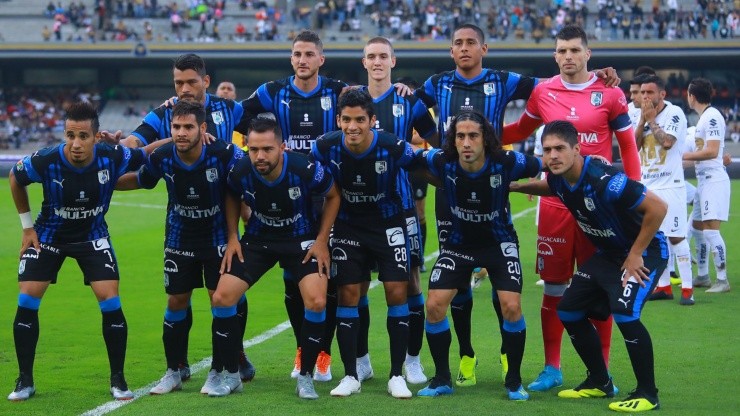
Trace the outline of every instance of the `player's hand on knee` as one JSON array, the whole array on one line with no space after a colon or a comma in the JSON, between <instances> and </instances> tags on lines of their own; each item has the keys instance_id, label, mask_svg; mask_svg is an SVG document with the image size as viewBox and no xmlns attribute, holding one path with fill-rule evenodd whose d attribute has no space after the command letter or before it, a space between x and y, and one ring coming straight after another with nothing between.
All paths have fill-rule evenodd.
<instances>
[{"instance_id":1,"label":"player's hand on knee","mask_svg":"<svg viewBox=\"0 0 740 416\"><path fill-rule=\"evenodd\" d=\"M330 261L330 257L329 253L328 248L325 244L314 242L307 252L302 262L304 264L308 262L313 258L315 258L318 264L318 272L320 277L329 277Z\"/></svg>"},{"instance_id":2,"label":"player's hand on knee","mask_svg":"<svg viewBox=\"0 0 740 416\"><path fill-rule=\"evenodd\" d=\"M233 258L236 254L237 259L242 263L244 262L243 251L242 253L240 241L234 238L235 239L229 239L225 249L221 265L220 272L222 274L230 272Z\"/></svg>"},{"instance_id":3,"label":"player's hand on knee","mask_svg":"<svg viewBox=\"0 0 740 416\"><path fill-rule=\"evenodd\" d=\"M27 228L23 230L22 245L20 252L21 256L29 247L33 246L37 253L41 253L41 249L37 234L34 228Z\"/></svg>"},{"instance_id":4,"label":"player's hand on knee","mask_svg":"<svg viewBox=\"0 0 740 416\"><path fill-rule=\"evenodd\" d=\"M650 278L648 277L649 269L644 266L643 256L630 253L625 260L622 267L623 272L622 277L622 287L626 286L628 282L636 282L642 287L646 286L645 282L649 282Z\"/></svg>"}]
</instances>

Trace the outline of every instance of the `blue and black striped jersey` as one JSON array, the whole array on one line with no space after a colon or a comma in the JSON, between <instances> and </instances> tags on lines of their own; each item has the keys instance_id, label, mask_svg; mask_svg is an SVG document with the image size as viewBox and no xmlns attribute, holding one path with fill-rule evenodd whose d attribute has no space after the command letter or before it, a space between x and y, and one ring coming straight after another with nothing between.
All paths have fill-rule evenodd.
<instances>
[{"instance_id":1,"label":"blue and black striped jersey","mask_svg":"<svg viewBox=\"0 0 740 416\"><path fill-rule=\"evenodd\" d=\"M580 228L599 251L613 254L619 258L627 255L640 231L642 222L642 215L636 209L644 199L648 189L642 184L629 178L615 167L603 163L590 157L586 157L581 175L577 183L571 187L563 177L551 174L546 177L551 190L564 204L575 218ZM651 242L650 246L665 248L665 238L662 232L658 232Z\"/></svg>"},{"instance_id":2,"label":"blue and black striped jersey","mask_svg":"<svg viewBox=\"0 0 740 416\"><path fill-rule=\"evenodd\" d=\"M454 70L434 75L426 80L424 85L415 92L424 102L430 108L437 104L439 115L438 128L440 143L444 143L446 139L446 133L452 118L462 110L476 110L482 113L492 124L497 134L501 136L506 106L511 101L519 99L528 99L537 83L536 79L515 73L484 68L481 74L473 79L466 79L462 77Z\"/></svg>"},{"instance_id":3,"label":"blue and black striped jersey","mask_svg":"<svg viewBox=\"0 0 740 416\"><path fill-rule=\"evenodd\" d=\"M164 179L168 194L168 205L165 232L165 247L173 249L194 250L206 249L226 244L228 238L224 208L225 194L227 190L227 175L236 162L244 157L244 153L235 145L220 140L205 146L198 161L190 165L185 164L179 157L173 142L164 145L153 152L144 168L139 171L138 180L141 187L151 189L156 185L160 178Z\"/></svg>"},{"instance_id":4,"label":"blue and black striped jersey","mask_svg":"<svg viewBox=\"0 0 740 416\"><path fill-rule=\"evenodd\" d=\"M64 155L65 143L40 150L18 162L13 168L13 173L19 185L26 186L34 182L42 183L44 194L44 200L34 226L40 242L49 244L60 243L77 243L100 239L109 236L104 216L108 210L115 185L119 177L129 171L136 170L145 163L146 155L143 149L132 149L122 146L112 146L105 144L95 144L93 161L85 168L77 168L70 164Z\"/></svg>"},{"instance_id":5,"label":"blue and black striped jersey","mask_svg":"<svg viewBox=\"0 0 740 416\"><path fill-rule=\"evenodd\" d=\"M431 173L440 179L445 189L439 192L444 192L450 205L452 226L447 236L440 234L440 241L444 244L472 247L489 246L493 243L518 243L517 235L513 226L509 205L509 184L520 179L537 175L541 169L541 162L536 158L514 151L500 151L488 158L480 171L473 173L463 170L458 161L448 161L443 151L435 149L426 153L426 163Z\"/></svg>"},{"instance_id":6,"label":"blue and black striped jersey","mask_svg":"<svg viewBox=\"0 0 740 416\"><path fill-rule=\"evenodd\" d=\"M407 142L390 133L372 130L373 140L369 148L363 154L355 154L349 151L344 144L344 133L340 131L328 133L315 141L311 154L316 160L326 165L340 188L342 197L338 219L346 221L357 221L366 223L376 217L388 218L403 214L402 198L398 188L397 178L401 169L411 163L414 158L413 150Z\"/></svg>"},{"instance_id":7,"label":"blue and black striped jersey","mask_svg":"<svg viewBox=\"0 0 740 416\"><path fill-rule=\"evenodd\" d=\"M337 99L341 92L347 85L343 82L319 75L317 87L312 91L306 93L296 88L293 83L295 76L262 84L250 97L242 102L245 112L245 117L242 123L237 127L237 131L247 134L250 121L260 113L267 112L274 114L279 124L283 134L283 138L289 149L308 154L315 139L326 133L337 130Z\"/></svg>"},{"instance_id":8,"label":"blue and black striped jersey","mask_svg":"<svg viewBox=\"0 0 740 416\"><path fill-rule=\"evenodd\" d=\"M234 129L241 122L244 112L241 104L235 101L218 97L207 93L204 106L206 110L206 116L207 132L220 140L231 142ZM145 145L155 141L171 137L172 107L168 106L160 106L147 114L141 123L131 134L137 137Z\"/></svg>"},{"instance_id":9,"label":"blue and black striped jersey","mask_svg":"<svg viewBox=\"0 0 740 416\"><path fill-rule=\"evenodd\" d=\"M248 240L278 240L292 237L296 238L308 236L314 239L319 228L319 222L314 208L312 195L324 196L332 187L334 180L321 163L309 161L309 156L295 152L284 152L281 175L274 181L269 183L255 168L248 157L239 162L229 174L228 179L229 188L253 210L246 227L244 238Z\"/></svg>"}]
</instances>

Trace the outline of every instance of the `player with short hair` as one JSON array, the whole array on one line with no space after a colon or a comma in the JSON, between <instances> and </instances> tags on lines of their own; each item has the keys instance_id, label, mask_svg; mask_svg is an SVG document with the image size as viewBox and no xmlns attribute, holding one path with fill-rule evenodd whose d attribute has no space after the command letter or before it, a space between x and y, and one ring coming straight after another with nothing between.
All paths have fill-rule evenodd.
<instances>
[{"instance_id":1,"label":"player with short hair","mask_svg":"<svg viewBox=\"0 0 740 416\"><path fill-rule=\"evenodd\" d=\"M337 98L347 84L341 81L319 75L319 69L324 64L323 43L316 32L305 30L299 33L293 41L291 51L291 64L295 74L287 78L268 82L259 86L251 96L242 102L245 110L245 117L237 130L245 132L252 120L261 113L268 112L274 114L281 129L286 147L292 151L308 154L314 141L321 135L336 130ZM296 277L284 271L285 297L285 305L296 341L296 355L291 377L297 378L301 368L300 331L304 314L304 305L301 299ZM332 380L331 367L331 347L334 335L336 304L336 288L332 279L330 280L327 301L327 313L326 322L327 336L323 337L323 346L317 362L317 371L313 373L316 381L328 381ZM315 201L316 208L320 209L323 202L320 198Z\"/></svg>"},{"instance_id":2,"label":"player with short hair","mask_svg":"<svg viewBox=\"0 0 740 416\"><path fill-rule=\"evenodd\" d=\"M636 128L640 118L640 105L642 100L640 92L640 86L644 77L652 75L656 75L654 69L648 66L640 66L633 72L633 77L629 82L629 93L628 114L633 128Z\"/></svg>"},{"instance_id":3,"label":"player with short hair","mask_svg":"<svg viewBox=\"0 0 740 416\"><path fill-rule=\"evenodd\" d=\"M526 337L526 325L521 309L522 272L518 251L518 241L508 206L509 182L539 174L541 165L538 159L513 151L504 151L492 125L481 113L474 111L462 111L452 119L442 151L434 150L427 152L426 160L429 171L441 184L440 192L446 193L452 215L452 224L448 238L440 244L440 254L430 274L427 308L426 332L430 351L435 363L436 373L429 386L419 391L417 395L431 397L453 393L449 364L450 328L446 316L447 309L458 290L469 290L469 275L478 264L487 268L501 304L503 314L502 337L509 364L505 385L509 400L528 400L529 394L522 388L520 370Z\"/></svg>"},{"instance_id":4,"label":"player with short hair","mask_svg":"<svg viewBox=\"0 0 740 416\"><path fill-rule=\"evenodd\" d=\"M665 100L665 83L659 76L643 76L641 80L640 90L642 99L640 119L635 130L636 142L639 149L642 171L641 182L668 204L668 212L660 228L669 241L670 252L675 255L682 282L681 305L694 305L690 247L686 239L687 233L686 220L687 216L686 203L686 190L682 158L683 148L687 126L686 118L681 108ZM669 271L667 267L659 281L649 300L673 299Z\"/></svg>"},{"instance_id":5,"label":"player with short hair","mask_svg":"<svg viewBox=\"0 0 740 416\"><path fill-rule=\"evenodd\" d=\"M328 246L329 234L339 207L339 194L332 177L319 162L311 161L308 156L298 152L287 152L278 124L272 118L257 118L252 121L248 135L249 157L238 162L228 175L229 188L234 195L249 205L251 212L240 245L237 230L238 217L232 213L228 218L229 244L217 289L213 296L214 306L223 311L222 318L226 322L235 315L237 299L277 263L295 277L305 306L303 323L300 329L301 367L297 382L296 392L301 399L318 399L313 383L312 372L325 335L327 283L330 265ZM230 337L227 330L224 336L216 338L221 349L232 352L238 348L239 338ZM314 209L314 195L323 196L326 200L320 222Z\"/></svg>"},{"instance_id":6,"label":"player with short hair","mask_svg":"<svg viewBox=\"0 0 740 416\"><path fill-rule=\"evenodd\" d=\"M235 85L229 81L223 81L218 84L215 95L218 97L231 100L237 100L237 94ZM243 150L247 151L246 144L246 135L241 132L234 130L232 134L231 142L233 143Z\"/></svg>"},{"instance_id":7,"label":"player with short hair","mask_svg":"<svg viewBox=\"0 0 740 416\"><path fill-rule=\"evenodd\" d=\"M332 278L337 280L339 303L337 310L337 338L345 374L339 385L331 391L331 396L347 396L360 392L361 384L357 372L357 345L359 326L359 301L362 282L369 278L368 268L374 261L378 264L379 279L384 285L388 311L386 325L389 334L391 363L388 391L394 398L408 398L412 396L402 375L402 367L407 349L409 330L409 310L407 300L407 291L409 280L408 237L406 231L406 221L397 179L400 169L410 164L413 159L413 151L408 143L392 134L372 129L376 121L372 97L363 89L348 89L339 97L337 123L342 130L324 135L314 143L311 154L318 161L326 165L341 189L342 198L339 213L335 222L331 240L332 258Z\"/></svg>"},{"instance_id":8,"label":"player with short hair","mask_svg":"<svg viewBox=\"0 0 740 416\"><path fill-rule=\"evenodd\" d=\"M597 249L596 253L579 266L557 307L558 315L569 333L572 343L588 370L586 380L576 387L559 392L559 398L593 398L614 397L616 392L602 355L599 337L587 316L605 317L611 313L625 340L625 344L637 381L637 388L624 400L610 403L609 408L616 411L637 412L658 409L659 403L655 383L653 351L650 335L640 319L642 309L659 276L666 267L668 256L666 240L659 228L667 211L665 202L639 182L629 179L626 174L589 156L580 155L581 146L580 133L569 121L557 120L547 124L542 137L544 156L543 162L550 172L546 180L514 185L513 190L536 195L556 195L566 206L582 230Z\"/></svg>"},{"instance_id":9,"label":"player with short hair","mask_svg":"<svg viewBox=\"0 0 740 416\"><path fill-rule=\"evenodd\" d=\"M556 34L554 57L560 69L560 75L541 81L534 90L520 119L504 128L504 143L509 143L526 138L541 124L557 120L567 120L573 123L579 131L580 147L583 154L595 154L612 161L612 135L616 135L625 170L630 178L640 179L640 164L633 132L627 112L627 105L625 97L621 90L608 86L586 68L591 55L585 32L578 25L567 25ZM545 367L536 380L528 385L529 390L544 391L562 385L561 350L563 327L556 313L556 307L566 289L576 264L582 264L594 253L594 247L576 225L575 221L558 198L540 198L540 218L549 218L538 223L537 253L537 272L545 282L541 310L541 319L545 357ZM612 318L604 320L592 320L598 331L602 344L604 360L608 367L612 328Z\"/></svg>"},{"instance_id":10,"label":"player with short hair","mask_svg":"<svg viewBox=\"0 0 740 416\"><path fill-rule=\"evenodd\" d=\"M125 175L118 183L117 189L126 190L142 188L153 189L162 178L165 182L168 194L168 209L166 222L164 252L164 286L168 299L163 324L163 339L167 368L166 373L149 393L158 395L181 389L182 377L180 370L181 360L186 354L188 327L186 317L193 290L205 286L210 297L216 289L222 257L227 241L227 234L225 214L226 177L231 168L244 154L233 144L219 140L204 146L203 139L206 133L206 111L200 103L181 99L172 107L171 128L173 141L152 153L146 166L136 174ZM229 391L241 388L241 378L236 369L225 366L227 359L214 343L212 366L200 393L214 395L220 385L235 376L237 380ZM216 341L219 330L217 309L213 309L212 339Z\"/></svg>"},{"instance_id":11,"label":"player with short hair","mask_svg":"<svg viewBox=\"0 0 740 416\"><path fill-rule=\"evenodd\" d=\"M713 255L717 281L705 292L710 293L721 293L730 291L726 267L726 245L720 233L721 221L728 221L731 188L729 178L723 164L723 153L726 125L725 120L720 111L710 105L713 88L709 79L697 78L690 82L688 89L688 105L700 115L696 128L696 151L684 153L683 160L695 161L698 184L697 188L699 208L692 211L693 226L692 230L697 246L707 244ZM708 275L708 262L704 262L703 268L701 262L694 287L708 287L711 282Z\"/></svg>"},{"instance_id":12,"label":"player with short hair","mask_svg":"<svg viewBox=\"0 0 740 416\"><path fill-rule=\"evenodd\" d=\"M376 37L369 40L364 47L362 63L368 74L367 91L373 99L373 104L376 119L374 129L388 132L411 143L414 129L423 137L431 139L436 138L436 125L425 104L417 97L412 95L402 96L391 82L391 73L396 61L393 48L388 38ZM428 379L424 374L419 355L422 346L424 329L424 299L420 283L419 268L424 261L421 250L420 223L416 211L410 183L410 173L402 169L398 178L398 188L402 193L410 250L411 276L408 292L409 318L409 343L404 366L406 380L413 384L425 383ZM367 295L369 280L362 283L359 305L360 325L360 335L357 354L358 378L363 381L373 376L368 350L369 314Z\"/></svg>"},{"instance_id":13,"label":"player with short hair","mask_svg":"<svg viewBox=\"0 0 740 416\"><path fill-rule=\"evenodd\" d=\"M126 172L138 169L146 161L146 155L155 145L142 150L96 143L99 138L99 117L96 109L89 102L78 102L67 107L64 119L64 143L43 149L21 160L10 170L9 183L14 203L20 215L23 233L18 274L19 287L18 306L13 325L13 334L19 371L14 390L7 398L12 401L26 400L35 394L33 368L39 334L39 309L42 298L50 284L56 283L59 270L67 257L75 258L82 272L85 284L90 286L97 298L102 315L102 330L110 366L110 392L116 400L129 400L134 397L127 385L124 375L124 365L127 342L128 328L119 297L119 269L105 219L117 179ZM29 198L26 187L34 182L41 183L44 191L42 207L35 221L31 218Z\"/></svg>"}]
</instances>

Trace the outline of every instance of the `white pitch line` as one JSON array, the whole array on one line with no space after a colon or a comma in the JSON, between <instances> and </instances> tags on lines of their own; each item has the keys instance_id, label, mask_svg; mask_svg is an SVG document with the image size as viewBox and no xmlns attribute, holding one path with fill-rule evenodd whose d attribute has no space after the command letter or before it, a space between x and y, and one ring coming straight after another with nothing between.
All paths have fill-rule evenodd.
<instances>
[{"instance_id":1,"label":"white pitch line","mask_svg":"<svg viewBox=\"0 0 740 416\"><path fill-rule=\"evenodd\" d=\"M99 416L104 415L131 403L144 396L148 396L151 389L160 381L156 380L134 391L134 399L123 401L112 400L97 407L81 414L81 416ZM290 322L286 321L254 337L243 342L243 346L246 348L262 343L276 336L291 327ZM192 375L210 367L213 358L209 356L190 366ZM113 203L110 205L132 206L148 208L166 208L163 206L141 204ZM536 209L536 207L531 207L511 216L513 220L523 217ZM439 254L439 250L425 256L424 261L426 262L434 259ZM380 284L380 281L375 280L371 282L370 289L374 288Z\"/></svg>"}]
</instances>

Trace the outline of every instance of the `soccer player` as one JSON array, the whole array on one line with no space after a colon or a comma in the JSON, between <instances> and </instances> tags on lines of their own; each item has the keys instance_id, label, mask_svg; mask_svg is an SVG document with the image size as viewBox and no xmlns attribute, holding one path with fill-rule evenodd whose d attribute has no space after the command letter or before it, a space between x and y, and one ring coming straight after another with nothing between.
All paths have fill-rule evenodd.
<instances>
[{"instance_id":1,"label":"soccer player","mask_svg":"<svg viewBox=\"0 0 740 416\"><path fill-rule=\"evenodd\" d=\"M246 113L244 118L237 130L244 132L248 130L249 123L260 113L267 112L274 114L281 129L286 147L293 151L308 154L315 139L321 135L336 130L336 109L337 97L347 85L343 82L319 75L319 69L324 64L323 43L314 31L304 30L297 35L292 44L291 59L294 75L284 79L268 82L259 86L251 96L242 102ZM285 305L296 341L297 349L291 377L297 378L301 368L300 331L304 314L304 306L297 283L297 278L285 272L283 277L285 286ZM333 280L330 280L327 307L326 336L322 338L324 344L317 361L317 371L313 374L316 381L328 381L332 380L331 367L331 350L334 334L336 303L336 290ZM323 201L319 198L314 202L318 211Z\"/></svg>"},{"instance_id":2,"label":"soccer player","mask_svg":"<svg viewBox=\"0 0 740 416\"><path fill-rule=\"evenodd\" d=\"M687 231L686 189L684 175L682 157L687 125L686 118L681 108L665 100L665 83L660 77L654 75L642 77L640 88L642 98L640 119L635 130L636 140L639 151L642 170L641 182L649 189L666 202L668 206L668 212L660 228L669 241L671 254L675 255L682 282L681 305L694 305L690 247L686 239ZM654 293L649 298L650 300L673 299L669 271L667 267L661 276Z\"/></svg>"},{"instance_id":3,"label":"soccer player","mask_svg":"<svg viewBox=\"0 0 740 416\"><path fill-rule=\"evenodd\" d=\"M426 106L418 97L412 95L402 96L391 83L391 72L397 61L389 39L377 37L369 40L364 48L363 65L368 72L367 91L373 99L373 106L376 119L374 128L379 131L386 131L411 143L414 129L423 137L436 141L436 125ZM413 384L425 383L428 379L424 374L419 355L422 346L424 329L424 300L419 275L419 266L424 263L421 252L420 227L407 170L400 170L397 187L402 193L407 232L410 248L411 277L408 290L409 324L409 336L408 349L404 363L406 380ZM360 326L360 335L357 355L358 375L360 382L370 378L373 374L368 352L369 314L367 295L369 281L363 282L359 304Z\"/></svg>"},{"instance_id":4,"label":"soccer player","mask_svg":"<svg viewBox=\"0 0 740 416\"><path fill-rule=\"evenodd\" d=\"M242 119L243 111L241 104L230 99L220 97L207 93L207 89L210 85L210 77L207 73L205 63L200 56L193 54L182 54L173 63L173 78L176 97L174 103L180 100L191 100L202 104L206 111L206 132L218 140L231 142L233 131ZM172 105L163 105L148 113L140 125L126 138L119 143L131 147L137 147L172 136L171 128L172 110ZM192 323L192 307L188 304L185 318L186 334L184 341L185 345L181 362L181 377L183 381L190 379L190 370L187 357L189 334ZM243 381L248 381L254 378L255 368L246 356L242 354L240 366L240 371ZM240 329L246 327L248 311L248 304L245 297L239 304Z\"/></svg>"},{"instance_id":5,"label":"soccer player","mask_svg":"<svg viewBox=\"0 0 740 416\"><path fill-rule=\"evenodd\" d=\"M150 394L158 395L181 389L182 377L180 366L186 351L189 326L186 317L193 290L205 286L211 296L216 289L222 257L227 241L227 232L225 214L226 179L230 170L243 155L242 151L233 144L220 140L204 146L203 137L206 133L206 115L204 107L196 101L180 100L172 107L170 129L174 141L154 151L145 167L136 174L125 175L119 182L116 189L125 190L142 188L153 189L160 179L164 179L168 193L168 206L164 250L164 285L168 300L163 323L163 340L167 369L160 381L150 390ZM227 395L234 390L241 390L241 378L236 368L225 367L227 359L215 345L219 329L217 325L220 310L213 308L212 338L214 342L212 366L201 392L213 396ZM230 388L221 389L222 385Z\"/></svg>"},{"instance_id":6,"label":"soccer player","mask_svg":"<svg viewBox=\"0 0 740 416\"><path fill-rule=\"evenodd\" d=\"M402 367L407 350L409 331L409 310L407 300L407 290L410 278L408 252L409 248L403 204L397 180L401 168L411 163L414 155L410 144L390 133L377 131L372 128L376 122L372 98L364 89L348 89L339 97L337 123L342 130L325 134L314 143L311 154L318 161L326 165L341 189L342 198L339 213L335 222L331 241L332 257L332 278L337 280L339 299L337 311L337 339L346 375L331 392L331 396L347 396L360 392L361 384L357 372L357 345L359 326L358 307L362 282L369 278L368 267L377 262L380 280L384 286L388 311L386 324L390 340L390 374L387 391L395 398L408 398L412 396L402 375Z\"/></svg>"},{"instance_id":7,"label":"soccer player","mask_svg":"<svg viewBox=\"0 0 740 416\"><path fill-rule=\"evenodd\" d=\"M443 146L443 152L434 149L425 155L429 171L442 185L440 191L446 194L452 214L452 226L447 239L440 242L440 254L430 274L427 308L426 333L429 346L437 371L429 386L419 391L417 395L431 397L453 393L449 364L450 328L446 316L447 309L458 290L470 290L469 275L478 264L487 268L501 305L504 319L502 337L508 360L508 371L504 380L509 400L528 400L529 394L522 388L520 370L526 338L526 325L521 309L522 272L518 251L518 239L514 229L508 205L509 183L525 177L531 177L539 173L541 165L538 159L513 151L504 151L492 125L478 111L462 111L450 121L447 139Z\"/></svg>"},{"instance_id":8,"label":"soccer player","mask_svg":"<svg viewBox=\"0 0 740 416\"><path fill-rule=\"evenodd\" d=\"M642 100L640 89L641 81L645 76L656 75L654 69L648 66L639 66L634 72L633 79L629 81L630 86L629 87L630 101L628 104L628 114L633 128L636 128L640 118L640 107Z\"/></svg>"},{"instance_id":9,"label":"soccer player","mask_svg":"<svg viewBox=\"0 0 740 416\"><path fill-rule=\"evenodd\" d=\"M557 307L558 315L569 333L572 343L588 370L587 379L575 388L561 391L558 395L563 398L590 398L613 397L616 393L603 358L599 338L594 327L588 320L589 315L605 317L611 312L625 340L625 344L637 381L637 387L625 400L610 403L609 408L616 411L635 412L659 409L659 403L655 384L653 350L650 335L640 319L642 307L667 264L668 252L665 238L659 228L667 211L666 203L640 183L632 180L619 170L580 153L581 147L580 132L569 121L557 120L547 124L543 133L544 164L551 171L546 180L515 185L512 189L535 195L556 195L565 205L597 250L587 261L579 266Z\"/></svg>"},{"instance_id":10,"label":"soccer player","mask_svg":"<svg viewBox=\"0 0 740 416\"><path fill-rule=\"evenodd\" d=\"M232 82L224 81L218 84L216 92L216 96L222 98L232 100L237 100L237 94L235 86ZM243 150L247 151L246 146L246 135L238 131L234 130L232 134L232 142Z\"/></svg>"},{"instance_id":11,"label":"soccer player","mask_svg":"<svg viewBox=\"0 0 740 416\"><path fill-rule=\"evenodd\" d=\"M692 212L693 224L692 230L697 246L707 244L712 253L717 281L705 292L710 293L730 292L730 286L727 278L726 261L726 247L720 232L721 221L728 221L730 197L730 181L723 164L723 152L726 126L725 120L720 111L711 106L712 86L711 82L701 77L691 81L688 88L688 105L700 115L696 128L696 151L684 153L683 160L695 161L698 184L697 188L699 207ZM694 287L708 287L711 282L708 275L708 262L704 262L704 268L700 267Z\"/></svg>"},{"instance_id":12,"label":"soccer player","mask_svg":"<svg viewBox=\"0 0 740 416\"><path fill-rule=\"evenodd\" d=\"M18 304L13 330L19 373L14 390L7 398L12 401L25 400L35 394L33 367L39 335L39 309L42 298L50 284L56 283L58 273L65 259L70 256L76 260L84 276L84 283L90 286L98 301L102 315L102 330L110 365L110 392L116 400L128 400L134 398L124 378L124 367L128 329L119 296L119 269L104 217L108 209L116 181L125 172L138 169L146 161L146 155L154 146L143 150L95 143L99 137L99 120L97 112L90 103L80 102L66 107L64 138L62 144L40 150L20 160L10 171L9 182L14 203L20 215L23 233L18 272L19 290ZM29 199L26 187L34 182L41 183L44 191L43 205L34 223L31 216Z\"/></svg>"},{"instance_id":13,"label":"soccer player","mask_svg":"<svg viewBox=\"0 0 740 416\"><path fill-rule=\"evenodd\" d=\"M554 57L560 69L560 75L541 81L534 90L520 119L504 128L504 144L527 138L540 124L558 120L567 120L573 123L579 131L581 153L588 155L595 154L612 161L612 135L616 134L625 170L629 177L636 180L640 178L640 164L632 127L628 116L626 99L621 90L607 86L603 81L588 71L587 64L592 52L588 49L586 33L577 25L567 25L557 33ZM540 217L549 219L538 223L537 256L537 272L545 282L541 310L541 319L545 356L545 367L536 380L528 385L529 390L544 391L562 385L561 358L561 344L563 328L557 315L556 306L561 299L574 270L574 264L583 264L594 253L594 247L576 225L575 221L558 198L540 198ZM609 317L605 320L593 320L602 342L604 361L608 364L613 320Z\"/></svg>"},{"instance_id":14,"label":"soccer player","mask_svg":"<svg viewBox=\"0 0 740 416\"><path fill-rule=\"evenodd\" d=\"M229 189L250 206L252 212L240 245L237 230L237 217L229 215L229 245L217 290L213 295L214 307L221 311L216 319L221 329L217 342L226 357L233 357L240 341L237 337L230 336L236 311L236 301L278 262L295 277L305 306L303 323L300 329L301 367L296 389L298 396L304 399L318 399L313 383L312 372L325 335L327 283L330 266L328 244L330 230L339 209L340 197L331 175L327 173L321 163L311 161L308 156L298 152L287 152L278 124L272 118L256 118L252 122L248 136L249 157L240 161L228 175ZM314 211L313 195L326 197L320 224ZM224 364L235 366L234 359Z\"/></svg>"}]
</instances>

